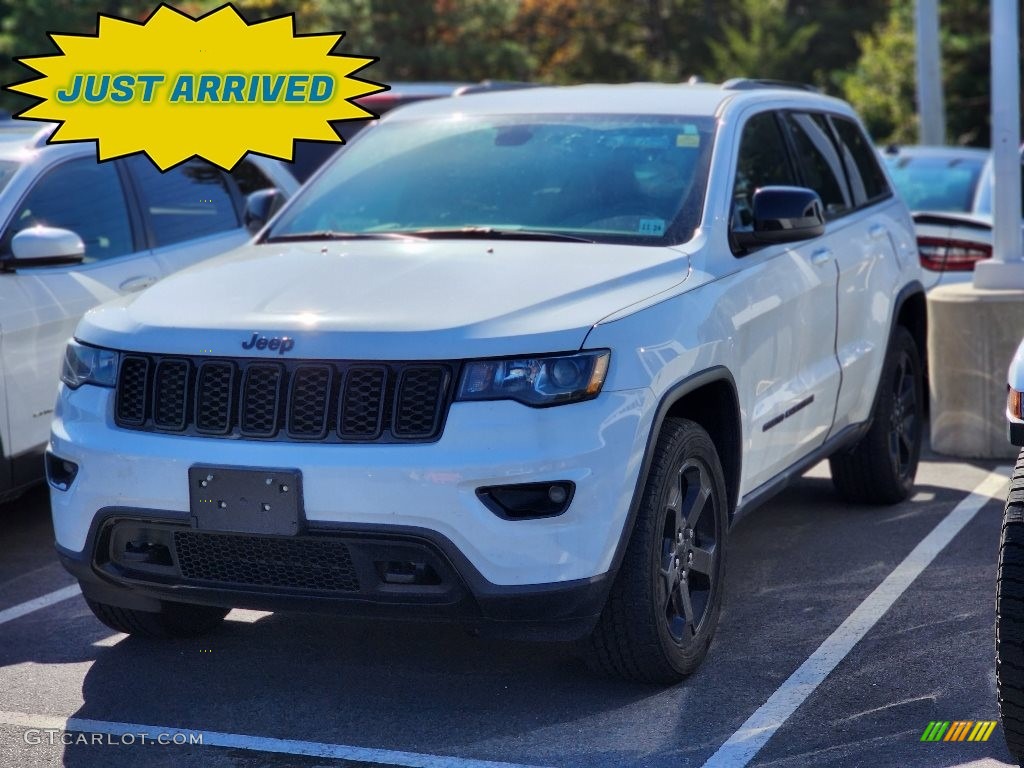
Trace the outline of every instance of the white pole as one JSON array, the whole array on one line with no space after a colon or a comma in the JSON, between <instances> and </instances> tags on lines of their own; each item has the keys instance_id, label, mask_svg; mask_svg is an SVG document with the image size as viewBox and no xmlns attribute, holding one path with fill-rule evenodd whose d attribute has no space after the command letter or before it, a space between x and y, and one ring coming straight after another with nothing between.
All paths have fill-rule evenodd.
<instances>
[{"instance_id":1,"label":"white pole","mask_svg":"<svg viewBox=\"0 0 1024 768\"><path fill-rule=\"evenodd\" d=\"M938 0L917 0L915 14L917 94L919 122L919 143L926 145L945 145L945 121L941 75ZM1002 0L995 0L996 4Z\"/></svg>"},{"instance_id":2,"label":"white pole","mask_svg":"<svg viewBox=\"0 0 1024 768\"><path fill-rule=\"evenodd\" d=\"M1024 256L1021 232L1022 219L1020 137L1020 100L1018 11L1018 0L993 0L991 8L992 37L992 87L992 153L994 176L993 203L993 257L977 264L974 275L974 287L981 289L1024 289Z\"/></svg>"}]
</instances>

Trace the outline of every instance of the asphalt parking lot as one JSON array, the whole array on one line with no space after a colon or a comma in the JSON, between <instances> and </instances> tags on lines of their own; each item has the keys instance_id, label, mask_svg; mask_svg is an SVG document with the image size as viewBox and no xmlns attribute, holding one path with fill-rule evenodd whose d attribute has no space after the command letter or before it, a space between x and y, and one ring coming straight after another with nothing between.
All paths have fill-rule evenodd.
<instances>
[{"instance_id":1,"label":"asphalt parking lot","mask_svg":"<svg viewBox=\"0 0 1024 768\"><path fill-rule=\"evenodd\" d=\"M53 556L47 496L43 488L0 511L0 766L264 766L409 765L482 768L491 761L534 766L690 766L744 764L742 744L757 722L774 721L766 744L746 765L794 768L805 766L996 766L1010 763L999 726L988 741L923 743L919 738L931 720L997 720L993 663L994 578L1004 483L991 476L997 465L951 462L929 455L921 465L916 496L902 505L877 510L838 502L824 466L737 524L730 541L726 603L717 637L702 668L683 684L664 690L591 676L566 647L507 643L471 636L453 626L352 622L333 617L234 611L221 631L200 640L153 643L110 632L75 595L32 610L33 601L74 584ZM192 731L204 733L204 746L122 743L113 731L138 732ZM917 558L920 576L906 570L933 529L957 517L968 522L932 560ZM895 578L912 579L905 590L886 591L887 578L903 563ZM824 678L816 689L790 677L808 670ZM877 623L859 621L867 604L881 612ZM51 737L44 729L63 726L70 717L72 734ZM988 501L969 495L977 488Z\"/></svg>"}]
</instances>

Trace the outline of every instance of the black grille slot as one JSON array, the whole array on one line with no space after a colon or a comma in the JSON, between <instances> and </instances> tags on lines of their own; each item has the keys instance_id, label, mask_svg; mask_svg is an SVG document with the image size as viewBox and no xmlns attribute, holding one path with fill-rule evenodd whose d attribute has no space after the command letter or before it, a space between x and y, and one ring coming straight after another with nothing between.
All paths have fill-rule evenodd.
<instances>
[{"instance_id":1,"label":"black grille slot","mask_svg":"<svg viewBox=\"0 0 1024 768\"><path fill-rule=\"evenodd\" d=\"M242 433L247 436L268 437L277 432L281 386L284 370L280 364L252 364L245 371L240 400L239 426Z\"/></svg>"},{"instance_id":2,"label":"black grille slot","mask_svg":"<svg viewBox=\"0 0 1024 768\"><path fill-rule=\"evenodd\" d=\"M370 439L377 437L382 429L387 371L382 367L356 367L350 369L346 378L340 402L339 415L339 434L343 437Z\"/></svg>"},{"instance_id":3,"label":"black grille slot","mask_svg":"<svg viewBox=\"0 0 1024 768\"><path fill-rule=\"evenodd\" d=\"M348 548L344 543L329 539L263 537L182 531L175 531L174 544L181 573L184 579L245 587L249 586L327 592L354 592L359 590L359 583Z\"/></svg>"},{"instance_id":4,"label":"black grille slot","mask_svg":"<svg viewBox=\"0 0 1024 768\"><path fill-rule=\"evenodd\" d=\"M120 366L114 405L115 422L122 428L203 437L242 438L253 440L292 440L352 443L428 442L438 439L443 427L458 367L449 362L353 362L345 361L187 357L125 353Z\"/></svg>"},{"instance_id":5,"label":"black grille slot","mask_svg":"<svg viewBox=\"0 0 1024 768\"><path fill-rule=\"evenodd\" d=\"M397 393L392 429L395 435L400 437L423 438L433 436L439 427L441 409L447 376L444 368L436 366L410 367L402 373Z\"/></svg>"},{"instance_id":6,"label":"black grille slot","mask_svg":"<svg viewBox=\"0 0 1024 768\"><path fill-rule=\"evenodd\" d=\"M289 401L288 432L290 436L312 439L322 438L326 433L331 390L331 368L320 365L304 365L297 368L293 374Z\"/></svg>"},{"instance_id":7,"label":"black grille slot","mask_svg":"<svg viewBox=\"0 0 1024 768\"><path fill-rule=\"evenodd\" d=\"M147 390L150 364L148 358L136 356L127 356L122 361L119 373L116 403L116 420L119 424L127 426L139 426L145 423L146 415L146 394Z\"/></svg>"},{"instance_id":8,"label":"black grille slot","mask_svg":"<svg viewBox=\"0 0 1024 768\"><path fill-rule=\"evenodd\" d=\"M163 429L179 431L185 428L187 417L188 392L190 365L187 360L177 359L164 359L157 364L154 378L153 397L153 418L155 425Z\"/></svg>"},{"instance_id":9,"label":"black grille slot","mask_svg":"<svg viewBox=\"0 0 1024 768\"><path fill-rule=\"evenodd\" d=\"M195 412L195 420L197 431L214 434L225 434L231 429L231 422L234 376L234 365L228 362L212 361L201 364L197 377Z\"/></svg>"}]
</instances>

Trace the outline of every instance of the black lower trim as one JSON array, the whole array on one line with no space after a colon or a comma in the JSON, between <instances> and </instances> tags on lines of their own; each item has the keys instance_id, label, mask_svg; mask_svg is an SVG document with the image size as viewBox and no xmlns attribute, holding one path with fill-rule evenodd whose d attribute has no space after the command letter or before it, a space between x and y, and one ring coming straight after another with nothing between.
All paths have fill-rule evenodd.
<instances>
[{"instance_id":1,"label":"black lower trim","mask_svg":"<svg viewBox=\"0 0 1024 768\"><path fill-rule=\"evenodd\" d=\"M643 460L638 475L626 521L622 531L609 574L609 581L614 580L624 557L636 521L654 454L656 443L664 422L672 407L684 397L707 385L725 382L729 385L737 402L735 381L728 369L723 366L717 366L690 376L676 384L663 395L656 412L646 443ZM740 472L742 467L742 454L735 471Z\"/></svg>"},{"instance_id":2,"label":"black lower trim","mask_svg":"<svg viewBox=\"0 0 1024 768\"><path fill-rule=\"evenodd\" d=\"M1020 423L1010 422L1008 425L1008 440L1014 445L1020 447L1024 447L1024 423Z\"/></svg>"},{"instance_id":3,"label":"black lower trim","mask_svg":"<svg viewBox=\"0 0 1024 768\"><path fill-rule=\"evenodd\" d=\"M584 636L595 626L611 583L608 574L569 582L510 586L489 583L449 539L431 530L408 527L310 523L303 537L287 537L287 542L329 542L345 546L351 555L359 586L351 592L218 583L184 579L177 567L141 566L111 560L111 531L144 527L193 532L186 513L108 507L97 514L82 553L57 547L62 564L80 581L84 595L96 601L138 610L158 610L161 600L264 610L299 610L407 620L452 621L505 637L544 640L573 640ZM383 583L379 563L393 561L423 560L437 576L436 582L427 585Z\"/></svg>"},{"instance_id":4,"label":"black lower trim","mask_svg":"<svg viewBox=\"0 0 1024 768\"><path fill-rule=\"evenodd\" d=\"M870 422L848 426L827 441L820 447L762 485L742 497L737 509L736 518L751 511L769 500L798 479L813 466L832 455L851 447L857 443L870 427Z\"/></svg>"}]
</instances>

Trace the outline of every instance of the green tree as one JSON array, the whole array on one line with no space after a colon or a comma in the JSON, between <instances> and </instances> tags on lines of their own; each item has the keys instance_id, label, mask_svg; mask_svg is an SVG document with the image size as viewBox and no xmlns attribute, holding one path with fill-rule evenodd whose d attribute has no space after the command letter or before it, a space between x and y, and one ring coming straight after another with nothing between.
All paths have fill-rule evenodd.
<instances>
[{"instance_id":1,"label":"green tree","mask_svg":"<svg viewBox=\"0 0 1024 768\"><path fill-rule=\"evenodd\" d=\"M787 13L790 0L739 0L733 13L726 20L717 39L708 42L712 60L704 70L710 79L722 80L734 77L745 77L791 79L810 79L798 77L793 78L794 62L806 60L812 38L818 33L819 27L814 23L805 23Z\"/></svg>"},{"instance_id":2,"label":"green tree","mask_svg":"<svg viewBox=\"0 0 1024 768\"><path fill-rule=\"evenodd\" d=\"M539 80L556 83L593 82L621 82L650 79L654 58L646 48L645 9L642 3L623 4L612 0L523 0L517 20L516 35L527 44L535 75Z\"/></svg>"},{"instance_id":3,"label":"green tree","mask_svg":"<svg viewBox=\"0 0 1024 768\"><path fill-rule=\"evenodd\" d=\"M511 33L519 3L506 0L387 0L346 0L325 5L327 22L337 28L347 28L349 33L348 52L380 57L380 63L374 66L375 76L387 80L479 80L487 78L520 79L530 76L526 49Z\"/></svg>"},{"instance_id":4,"label":"green tree","mask_svg":"<svg viewBox=\"0 0 1024 768\"><path fill-rule=\"evenodd\" d=\"M856 66L843 81L844 95L858 110L875 140L881 143L915 143L918 131L918 125L915 107L915 40L913 28L912 8L909 3L897 3L892 9L886 21L873 32L860 36L861 56Z\"/></svg>"},{"instance_id":5,"label":"green tree","mask_svg":"<svg viewBox=\"0 0 1024 768\"><path fill-rule=\"evenodd\" d=\"M8 84L33 78L33 71L13 61L13 57L44 55L58 52L46 36L46 32L85 34L95 34L98 12L135 20L146 19L158 5L151 0L122 0L118 2L83 3L76 0L11 0L0 5L0 82ZM0 106L13 112L29 106L33 100L4 90L0 99ZM182 3L179 7L185 8L190 3Z\"/></svg>"},{"instance_id":6,"label":"green tree","mask_svg":"<svg viewBox=\"0 0 1024 768\"><path fill-rule=\"evenodd\" d=\"M858 63L845 79L843 86L845 95L861 113L874 137L880 142L915 143L918 136L918 120L916 110L915 44L913 22L913 0L894 0L888 19L871 33L861 36L862 53ZM940 5L940 30L943 83L946 110L947 136L951 143L988 147L990 140L990 49L988 9L970 0L945 0Z\"/></svg>"}]
</instances>

